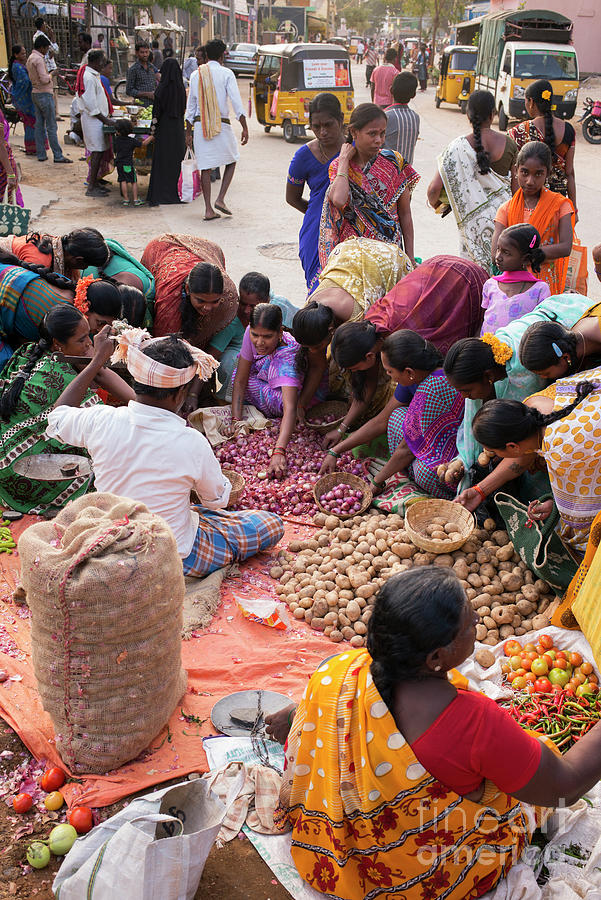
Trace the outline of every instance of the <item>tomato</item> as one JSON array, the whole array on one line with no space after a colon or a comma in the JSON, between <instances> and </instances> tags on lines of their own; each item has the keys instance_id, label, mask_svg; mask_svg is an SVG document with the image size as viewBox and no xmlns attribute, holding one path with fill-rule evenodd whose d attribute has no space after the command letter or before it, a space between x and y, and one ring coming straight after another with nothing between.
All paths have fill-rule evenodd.
<instances>
[{"instance_id":1,"label":"tomato","mask_svg":"<svg viewBox=\"0 0 601 900\"><path fill-rule=\"evenodd\" d=\"M560 650L556 652L556 659L563 659L567 661L567 655L565 651Z\"/></svg>"},{"instance_id":2,"label":"tomato","mask_svg":"<svg viewBox=\"0 0 601 900\"><path fill-rule=\"evenodd\" d=\"M549 669L547 663L540 657L532 661L531 667L531 671L538 677L548 675Z\"/></svg>"},{"instance_id":3,"label":"tomato","mask_svg":"<svg viewBox=\"0 0 601 900\"><path fill-rule=\"evenodd\" d=\"M515 690L523 690L526 686L527 683L524 677L520 676L513 679L512 686Z\"/></svg>"},{"instance_id":4,"label":"tomato","mask_svg":"<svg viewBox=\"0 0 601 900\"><path fill-rule=\"evenodd\" d=\"M598 682L597 676L592 673L589 675L588 676L588 680L589 682L597 684Z\"/></svg>"},{"instance_id":5,"label":"tomato","mask_svg":"<svg viewBox=\"0 0 601 900\"><path fill-rule=\"evenodd\" d=\"M44 801L45 808L51 811L55 811L61 808L64 802L64 798L60 791L53 791L47 795Z\"/></svg>"},{"instance_id":6,"label":"tomato","mask_svg":"<svg viewBox=\"0 0 601 900\"><path fill-rule=\"evenodd\" d=\"M534 684L534 686L537 692L551 692L552 688L551 683L547 677L538 678Z\"/></svg>"},{"instance_id":7,"label":"tomato","mask_svg":"<svg viewBox=\"0 0 601 900\"><path fill-rule=\"evenodd\" d=\"M28 848L26 856L28 862L33 868L40 869L46 866L50 860L51 854L46 844L40 841L34 841Z\"/></svg>"},{"instance_id":8,"label":"tomato","mask_svg":"<svg viewBox=\"0 0 601 900\"><path fill-rule=\"evenodd\" d=\"M30 794L23 792L15 796L12 801L13 807L17 813L24 813L31 809L33 803L33 799Z\"/></svg>"},{"instance_id":9,"label":"tomato","mask_svg":"<svg viewBox=\"0 0 601 900\"><path fill-rule=\"evenodd\" d=\"M518 641L511 639L506 641L503 647L504 652L506 657L510 657L520 653L522 648Z\"/></svg>"},{"instance_id":10,"label":"tomato","mask_svg":"<svg viewBox=\"0 0 601 900\"><path fill-rule=\"evenodd\" d=\"M594 693L590 688L589 684L581 684L576 690L576 696L579 697L590 695Z\"/></svg>"},{"instance_id":11,"label":"tomato","mask_svg":"<svg viewBox=\"0 0 601 900\"><path fill-rule=\"evenodd\" d=\"M585 675L580 672L576 672L572 674L571 681L577 685L582 684L587 680Z\"/></svg>"},{"instance_id":12,"label":"tomato","mask_svg":"<svg viewBox=\"0 0 601 900\"><path fill-rule=\"evenodd\" d=\"M552 692L555 693L560 693L565 689L559 684L553 684L552 688Z\"/></svg>"},{"instance_id":13,"label":"tomato","mask_svg":"<svg viewBox=\"0 0 601 900\"><path fill-rule=\"evenodd\" d=\"M532 684L536 681L536 676L530 671L528 672L527 672L525 676L523 676L526 682Z\"/></svg>"},{"instance_id":14,"label":"tomato","mask_svg":"<svg viewBox=\"0 0 601 900\"><path fill-rule=\"evenodd\" d=\"M568 673L564 670L556 666L549 673L549 680L552 685L560 685L562 688L566 686L570 679Z\"/></svg>"},{"instance_id":15,"label":"tomato","mask_svg":"<svg viewBox=\"0 0 601 900\"><path fill-rule=\"evenodd\" d=\"M67 816L69 824L73 826L79 834L84 834L90 831L93 826L92 810L88 807L75 807L70 810Z\"/></svg>"},{"instance_id":16,"label":"tomato","mask_svg":"<svg viewBox=\"0 0 601 900\"><path fill-rule=\"evenodd\" d=\"M547 665L549 669L553 668L554 664L554 659L548 652L544 653L542 657L547 664Z\"/></svg>"},{"instance_id":17,"label":"tomato","mask_svg":"<svg viewBox=\"0 0 601 900\"><path fill-rule=\"evenodd\" d=\"M536 652L536 647L534 643L530 642L526 644L525 644L523 648L524 651L531 652Z\"/></svg>"},{"instance_id":18,"label":"tomato","mask_svg":"<svg viewBox=\"0 0 601 900\"><path fill-rule=\"evenodd\" d=\"M595 683L589 681L589 682L585 683L585 685L588 689L590 693L594 694L598 693L599 689L599 685Z\"/></svg>"},{"instance_id":19,"label":"tomato","mask_svg":"<svg viewBox=\"0 0 601 900\"><path fill-rule=\"evenodd\" d=\"M528 657L522 657L522 666L526 671L530 671L533 664L533 660Z\"/></svg>"},{"instance_id":20,"label":"tomato","mask_svg":"<svg viewBox=\"0 0 601 900\"><path fill-rule=\"evenodd\" d=\"M587 675L587 676L592 674L593 672L593 667L591 663L589 662L584 662L580 665L580 669L583 674Z\"/></svg>"},{"instance_id":21,"label":"tomato","mask_svg":"<svg viewBox=\"0 0 601 900\"><path fill-rule=\"evenodd\" d=\"M505 664L504 663L501 667L502 674L503 674L507 675L511 670L509 665Z\"/></svg>"},{"instance_id":22,"label":"tomato","mask_svg":"<svg viewBox=\"0 0 601 900\"><path fill-rule=\"evenodd\" d=\"M550 656L553 660L556 658L556 651L552 648L546 651L546 655Z\"/></svg>"},{"instance_id":23,"label":"tomato","mask_svg":"<svg viewBox=\"0 0 601 900\"><path fill-rule=\"evenodd\" d=\"M536 693L536 689L535 684L531 683L528 683L525 689L528 694L534 694Z\"/></svg>"},{"instance_id":24,"label":"tomato","mask_svg":"<svg viewBox=\"0 0 601 900\"><path fill-rule=\"evenodd\" d=\"M577 652L571 652L569 655L569 661L572 666L576 667L581 665L583 661L581 654Z\"/></svg>"},{"instance_id":25,"label":"tomato","mask_svg":"<svg viewBox=\"0 0 601 900\"><path fill-rule=\"evenodd\" d=\"M511 669L515 671L522 667L522 660L520 655L514 655L510 658L509 662Z\"/></svg>"},{"instance_id":26,"label":"tomato","mask_svg":"<svg viewBox=\"0 0 601 900\"><path fill-rule=\"evenodd\" d=\"M549 636L545 634L539 635L539 643L546 649L552 649L553 645L553 639Z\"/></svg>"},{"instance_id":27,"label":"tomato","mask_svg":"<svg viewBox=\"0 0 601 900\"><path fill-rule=\"evenodd\" d=\"M50 833L48 841L48 846L51 852L56 855L65 855L71 848L78 836L74 827L69 824L61 824L54 827Z\"/></svg>"},{"instance_id":28,"label":"tomato","mask_svg":"<svg viewBox=\"0 0 601 900\"><path fill-rule=\"evenodd\" d=\"M522 667L517 670L516 670L515 674L520 677L521 677L525 676L526 672L526 669Z\"/></svg>"},{"instance_id":29,"label":"tomato","mask_svg":"<svg viewBox=\"0 0 601 900\"><path fill-rule=\"evenodd\" d=\"M52 767L45 771L40 780L40 785L43 790L49 793L59 790L65 783L66 779L66 774L60 767Z\"/></svg>"},{"instance_id":30,"label":"tomato","mask_svg":"<svg viewBox=\"0 0 601 900\"><path fill-rule=\"evenodd\" d=\"M558 657L555 661L554 666L556 668L562 669L563 671L567 670L568 666L568 665L567 661L563 658Z\"/></svg>"}]
</instances>

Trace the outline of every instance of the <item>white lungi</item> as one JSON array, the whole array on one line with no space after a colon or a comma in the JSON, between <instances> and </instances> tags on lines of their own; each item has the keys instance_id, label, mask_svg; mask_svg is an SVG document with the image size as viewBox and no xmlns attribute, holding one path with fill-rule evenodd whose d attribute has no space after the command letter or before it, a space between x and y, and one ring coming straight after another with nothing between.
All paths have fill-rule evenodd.
<instances>
[{"instance_id":1,"label":"white lungi","mask_svg":"<svg viewBox=\"0 0 601 900\"><path fill-rule=\"evenodd\" d=\"M187 107L185 117L187 122L194 123L194 151L199 171L206 170L237 162L239 158L238 142L231 124L221 123L221 132L209 141L203 137L202 122L193 122L201 114L198 97L198 86L199 76L197 68L191 75ZM236 79L232 71L215 61L210 61L209 65L220 112L222 118L230 118L229 104L231 103L233 114L232 121L245 114Z\"/></svg>"}]
</instances>

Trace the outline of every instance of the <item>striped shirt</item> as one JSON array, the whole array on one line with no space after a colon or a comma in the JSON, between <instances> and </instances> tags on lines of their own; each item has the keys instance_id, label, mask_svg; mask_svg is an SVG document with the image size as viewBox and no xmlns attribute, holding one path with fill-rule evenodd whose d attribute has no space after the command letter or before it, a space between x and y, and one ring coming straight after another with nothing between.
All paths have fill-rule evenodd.
<instances>
[{"instance_id":1,"label":"striped shirt","mask_svg":"<svg viewBox=\"0 0 601 900\"><path fill-rule=\"evenodd\" d=\"M399 152L409 164L413 163L415 146L419 135L420 119L419 115L406 104L395 104L386 108L387 123L385 143L385 148Z\"/></svg>"}]
</instances>

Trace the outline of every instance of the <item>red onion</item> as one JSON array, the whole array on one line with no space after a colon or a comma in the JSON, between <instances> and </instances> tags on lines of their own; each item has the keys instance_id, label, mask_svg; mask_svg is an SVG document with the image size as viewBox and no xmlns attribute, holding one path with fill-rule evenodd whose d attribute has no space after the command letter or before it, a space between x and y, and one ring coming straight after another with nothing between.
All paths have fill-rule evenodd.
<instances>
[{"instance_id":1,"label":"red onion","mask_svg":"<svg viewBox=\"0 0 601 900\"><path fill-rule=\"evenodd\" d=\"M312 516L317 510L313 494L313 486L319 478L319 472L325 453L321 443L323 438L307 426L298 426L288 445L286 454L287 474L283 480L262 479L258 476L267 470L279 431L279 422L264 429L221 444L215 451L217 458L224 467L233 469L244 476L246 483L245 490L234 508L241 509L247 508L264 509L283 515L289 514L305 518ZM365 478L368 460L357 460L349 453L343 453L337 461L339 469ZM353 497L342 492L336 503L340 507L343 500L354 500L360 509L362 495Z\"/></svg>"},{"instance_id":2,"label":"red onion","mask_svg":"<svg viewBox=\"0 0 601 900\"><path fill-rule=\"evenodd\" d=\"M340 483L331 490L326 492L320 496L320 502L324 509L337 515L352 515L359 512L363 499L363 492L352 488L348 483Z\"/></svg>"}]
</instances>

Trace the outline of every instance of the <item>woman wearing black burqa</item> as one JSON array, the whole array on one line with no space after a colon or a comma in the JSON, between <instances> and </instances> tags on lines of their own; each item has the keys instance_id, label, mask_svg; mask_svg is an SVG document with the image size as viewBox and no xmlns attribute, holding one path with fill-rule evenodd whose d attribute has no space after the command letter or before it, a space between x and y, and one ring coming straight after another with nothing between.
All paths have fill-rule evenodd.
<instances>
[{"instance_id":1,"label":"woman wearing black burqa","mask_svg":"<svg viewBox=\"0 0 601 900\"><path fill-rule=\"evenodd\" d=\"M184 116L186 105L186 95L180 65L173 56L164 60L160 70L161 78L154 95L153 115L154 151L147 200L151 206L180 203L178 187L182 161L186 150Z\"/></svg>"}]
</instances>

